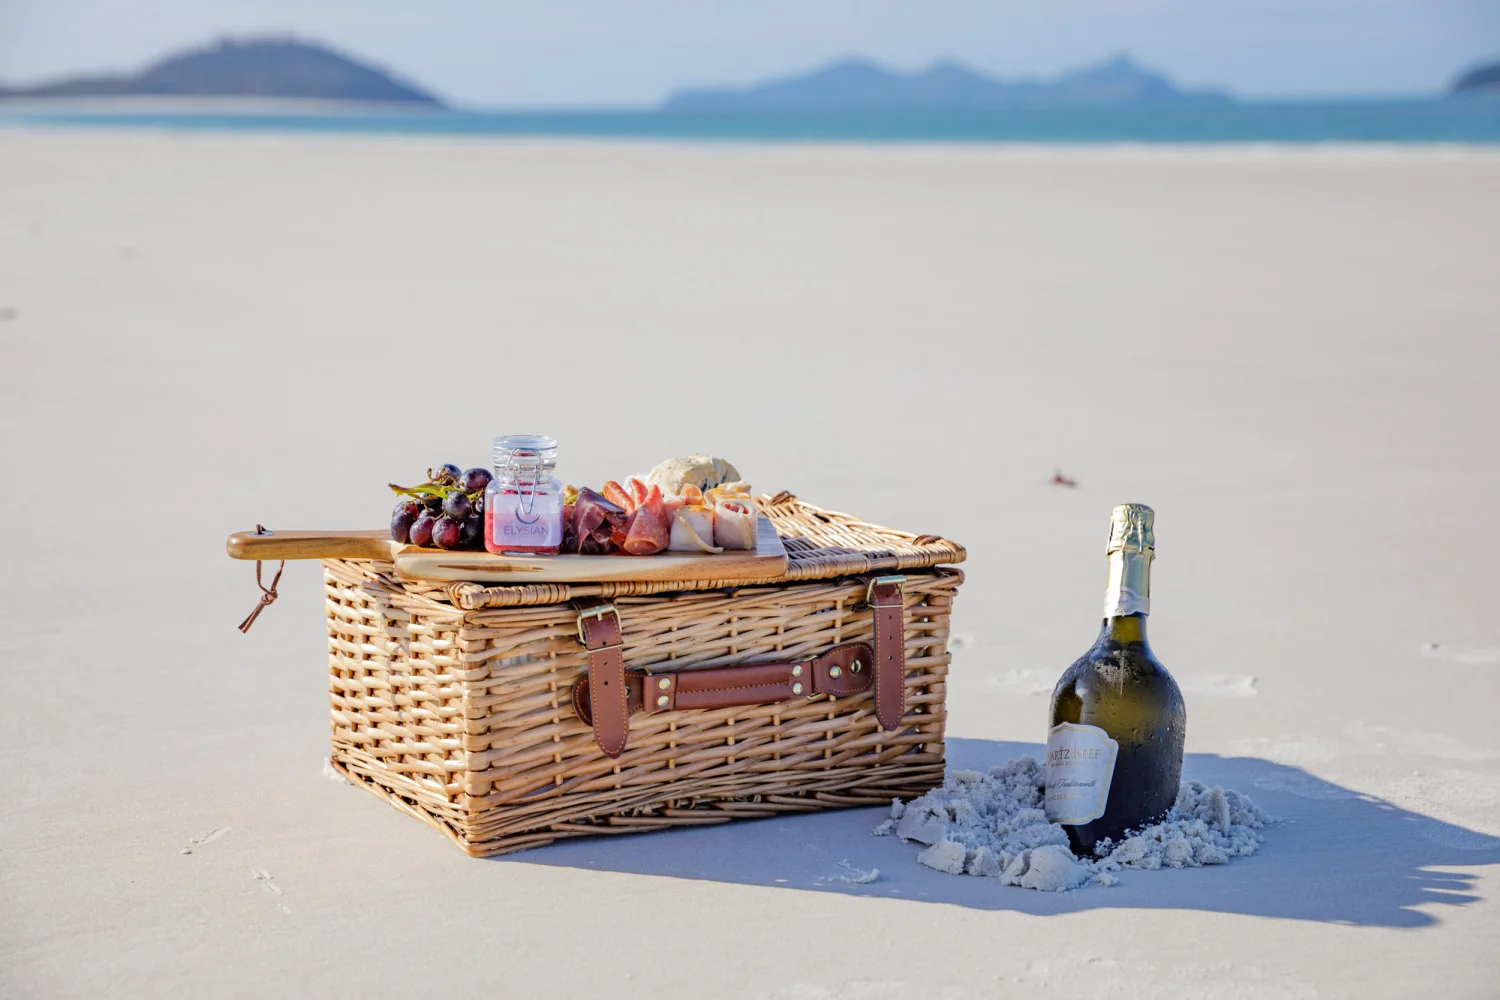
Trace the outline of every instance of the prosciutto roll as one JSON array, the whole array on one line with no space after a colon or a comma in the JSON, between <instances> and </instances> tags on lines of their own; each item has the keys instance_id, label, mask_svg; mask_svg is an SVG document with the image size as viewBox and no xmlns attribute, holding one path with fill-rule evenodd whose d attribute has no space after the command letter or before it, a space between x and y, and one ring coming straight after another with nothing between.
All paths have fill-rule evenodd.
<instances>
[{"instance_id":1,"label":"prosciutto roll","mask_svg":"<svg viewBox=\"0 0 1500 1000\"><path fill-rule=\"evenodd\" d=\"M748 496L741 497L721 498L714 508L714 544L726 549L751 550L756 547L758 509Z\"/></svg>"},{"instance_id":2,"label":"prosciutto roll","mask_svg":"<svg viewBox=\"0 0 1500 1000\"><path fill-rule=\"evenodd\" d=\"M627 479L625 485L636 508L644 503L648 495L648 490L645 483L638 478L632 476ZM657 491L660 496L659 486Z\"/></svg>"},{"instance_id":3,"label":"prosciutto roll","mask_svg":"<svg viewBox=\"0 0 1500 1000\"><path fill-rule=\"evenodd\" d=\"M666 549L669 545L672 519L667 510L659 487L654 485L634 511L622 548L631 555L651 555Z\"/></svg>"},{"instance_id":4,"label":"prosciutto roll","mask_svg":"<svg viewBox=\"0 0 1500 1000\"><path fill-rule=\"evenodd\" d=\"M704 506L686 505L677 510L673 518L670 535L669 550L677 551L720 553L724 549L713 544L715 518L712 510Z\"/></svg>"},{"instance_id":5,"label":"prosciutto roll","mask_svg":"<svg viewBox=\"0 0 1500 1000\"><path fill-rule=\"evenodd\" d=\"M635 509L636 503L630 492L615 481L611 480L605 483L602 489L602 494L605 499L621 508L628 513Z\"/></svg>"}]
</instances>

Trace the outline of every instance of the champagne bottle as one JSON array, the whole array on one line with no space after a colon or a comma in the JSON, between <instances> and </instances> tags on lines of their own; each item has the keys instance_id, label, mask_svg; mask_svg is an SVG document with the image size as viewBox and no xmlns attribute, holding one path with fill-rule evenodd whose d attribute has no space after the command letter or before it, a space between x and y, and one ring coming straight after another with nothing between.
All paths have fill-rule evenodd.
<instances>
[{"instance_id":1,"label":"champagne bottle","mask_svg":"<svg viewBox=\"0 0 1500 1000\"><path fill-rule=\"evenodd\" d=\"M1185 706L1178 686L1150 649L1146 636L1150 568L1154 553L1154 511L1138 503L1115 507L1107 549L1109 571L1102 628L1093 647L1065 671L1053 692L1046 769L1045 811L1048 819L1064 826L1075 854L1088 857L1103 840L1117 841L1127 832L1159 820L1174 804L1180 781L1185 731Z\"/></svg>"}]
</instances>

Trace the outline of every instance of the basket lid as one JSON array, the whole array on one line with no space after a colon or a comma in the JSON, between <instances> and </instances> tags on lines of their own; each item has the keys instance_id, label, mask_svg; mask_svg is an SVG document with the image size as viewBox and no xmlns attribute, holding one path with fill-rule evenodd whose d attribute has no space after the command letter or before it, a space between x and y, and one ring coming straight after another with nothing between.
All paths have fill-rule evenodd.
<instances>
[{"instance_id":1,"label":"basket lid","mask_svg":"<svg viewBox=\"0 0 1500 1000\"><path fill-rule=\"evenodd\" d=\"M787 551L789 564L784 581L826 579L884 571L912 569L964 562L967 551L959 544L936 535L920 535L871 524L853 516L823 509L784 492L771 497L761 497L761 506L775 526Z\"/></svg>"},{"instance_id":2,"label":"basket lid","mask_svg":"<svg viewBox=\"0 0 1500 1000\"><path fill-rule=\"evenodd\" d=\"M775 527L787 552L788 566L782 578L747 585L766 586L956 564L965 561L966 552L962 545L937 535L912 533L875 525L847 514L820 508L786 492L759 497L760 508ZM487 585L476 583L453 583L446 586L449 598L457 607L471 609L558 603L586 596L633 596L747 586L743 581L704 580L700 581L617 581L605 584L557 584Z\"/></svg>"}]
</instances>

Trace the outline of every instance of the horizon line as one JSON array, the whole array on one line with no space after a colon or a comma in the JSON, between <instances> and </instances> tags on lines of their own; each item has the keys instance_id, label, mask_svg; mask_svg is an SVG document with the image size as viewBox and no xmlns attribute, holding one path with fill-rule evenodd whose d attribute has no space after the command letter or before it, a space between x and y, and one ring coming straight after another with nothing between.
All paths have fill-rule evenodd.
<instances>
[{"instance_id":1,"label":"horizon line","mask_svg":"<svg viewBox=\"0 0 1500 1000\"><path fill-rule=\"evenodd\" d=\"M1356 102L1456 96L1451 85L1468 73L1500 61L1500 54L1471 62L1455 70L1448 82L1420 91L1386 91L1242 92L1225 83L1183 81L1170 69L1142 59L1126 47L1113 48L1099 56L1044 73L1014 76L950 55L938 55L912 66L855 51L829 56L800 68L772 71L738 82L677 83L655 100L615 104L608 101L512 104L506 101L472 103L456 101L401 70L342 45L313 35L268 32L239 34L227 31L202 42L182 44L128 69L74 70L26 81L0 80L0 91L27 89L81 79L127 77L142 73L158 63L181 56L214 49L228 43L280 42L319 47L388 76L392 81L431 95L444 110L523 110L534 111L659 110L677 94L697 90L742 90L796 78L847 63L869 63L893 74L915 76L942 66L956 66L1004 84L1039 82L1124 60L1145 70L1166 76L1175 86L1214 91L1239 103L1266 103L1316 101ZM0 95L0 100L33 99L22 95ZM188 97L239 97L248 95L181 95ZM175 95L119 95L120 97L170 97ZM37 100L64 100L37 96Z\"/></svg>"}]
</instances>

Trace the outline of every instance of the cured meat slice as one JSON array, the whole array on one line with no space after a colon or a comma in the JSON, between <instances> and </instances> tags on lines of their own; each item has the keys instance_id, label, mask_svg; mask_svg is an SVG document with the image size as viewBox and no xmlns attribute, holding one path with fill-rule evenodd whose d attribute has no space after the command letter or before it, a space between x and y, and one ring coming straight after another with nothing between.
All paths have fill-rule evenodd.
<instances>
[{"instance_id":1,"label":"cured meat slice","mask_svg":"<svg viewBox=\"0 0 1500 1000\"><path fill-rule=\"evenodd\" d=\"M566 554L576 553L578 549L578 538L576 528L576 498L574 503L564 505L563 523L564 527L562 544L559 553Z\"/></svg>"},{"instance_id":2,"label":"cured meat slice","mask_svg":"<svg viewBox=\"0 0 1500 1000\"><path fill-rule=\"evenodd\" d=\"M721 553L723 549L712 544L714 519L713 513L709 508L701 506L685 506L675 512L672 523L670 536L669 549L673 551L697 551L713 553Z\"/></svg>"},{"instance_id":3,"label":"cured meat slice","mask_svg":"<svg viewBox=\"0 0 1500 1000\"><path fill-rule=\"evenodd\" d=\"M632 555L650 555L665 550L670 542L671 518L666 509L659 486L653 486L634 512L623 546L624 551Z\"/></svg>"},{"instance_id":4,"label":"cured meat slice","mask_svg":"<svg viewBox=\"0 0 1500 1000\"><path fill-rule=\"evenodd\" d=\"M714 544L727 549L747 550L756 548L758 510L753 501L747 498L737 498L721 499L714 508Z\"/></svg>"},{"instance_id":5,"label":"cured meat slice","mask_svg":"<svg viewBox=\"0 0 1500 1000\"><path fill-rule=\"evenodd\" d=\"M633 511L637 505L630 493L616 481L611 480L605 483L602 489L602 496L628 513Z\"/></svg>"},{"instance_id":6,"label":"cured meat slice","mask_svg":"<svg viewBox=\"0 0 1500 1000\"><path fill-rule=\"evenodd\" d=\"M573 524L578 539L577 550L580 554L592 555L605 554L610 550L615 531L623 531L629 520L629 516L623 508L592 489L584 488L579 491L574 507Z\"/></svg>"},{"instance_id":7,"label":"cured meat slice","mask_svg":"<svg viewBox=\"0 0 1500 1000\"><path fill-rule=\"evenodd\" d=\"M644 482L638 478L634 477L629 477L625 484L636 507L640 506L647 499L648 491ZM657 489L658 495L660 494L659 486Z\"/></svg>"},{"instance_id":8,"label":"cured meat slice","mask_svg":"<svg viewBox=\"0 0 1500 1000\"><path fill-rule=\"evenodd\" d=\"M575 529L580 537L594 533L601 524L608 524L612 526L623 526L628 518L627 511L592 489L585 487L579 491L578 498L574 505L575 513Z\"/></svg>"},{"instance_id":9,"label":"cured meat slice","mask_svg":"<svg viewBox=\"0 0 1500 1000\"><path fill-rule=\"evenodd\" d=\"M750 500L750 489L747 483L741 482L736 482L717 487L705 491L704 504L715 508L723 501L732 499L739 500Z\"/></svg>"}]
</instances>

